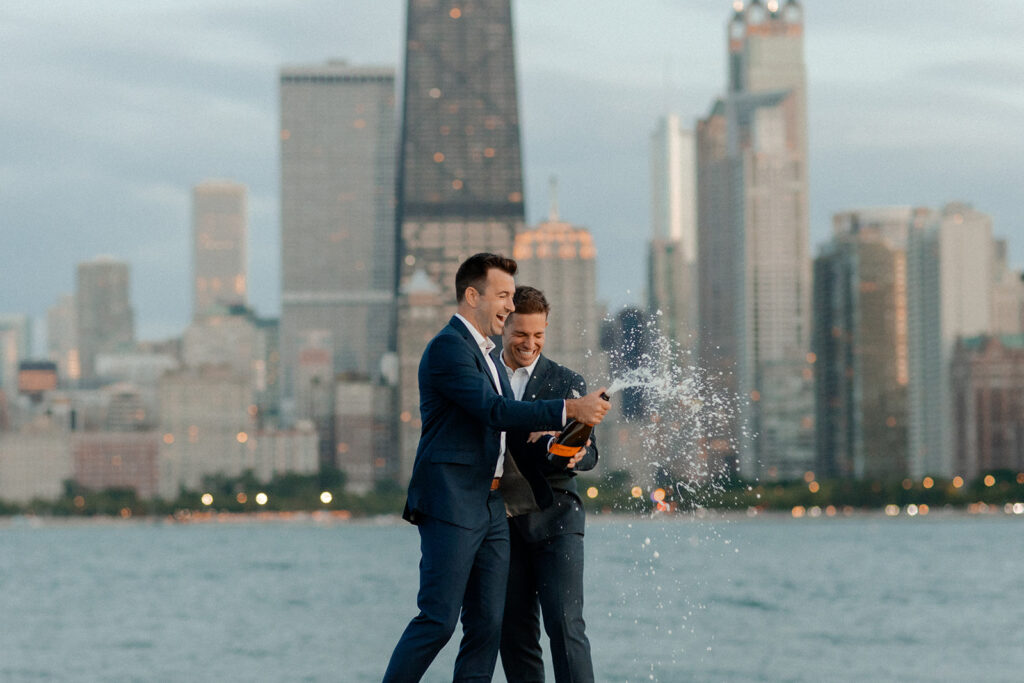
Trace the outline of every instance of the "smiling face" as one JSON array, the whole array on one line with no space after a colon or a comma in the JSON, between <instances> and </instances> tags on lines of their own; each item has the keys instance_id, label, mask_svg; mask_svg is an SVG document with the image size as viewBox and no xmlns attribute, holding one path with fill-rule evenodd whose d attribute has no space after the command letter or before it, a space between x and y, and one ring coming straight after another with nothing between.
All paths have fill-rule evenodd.
<instances>
[{"instance_id":1,"label":"smiling face","mask_svg":"<svg viewBox=\"0 0 1024 683\"><path fill-rule=\"evenodd\" d=\"M506 364L514 370L523 367L527 367L535 361L542 351L545 341L545 333L548 322L546 313L516 313L507 321L503 334L503 356Z\"/></svg>"},{"instance_id":2,"label":"smiling face","mask_svg":"<svg viewBox=\"0 0 1024 683\"><path fill-rule=\"evenodd\" d=\"M508 317L515 309L513 299L515 285L513 276L497 268L489 268L482 292L471 285L466 291L464 302L460 305L460 312L467 318L472 321L479 332L485 336L501 335ZM463 312L463 304L469 309Z\"/></svg>"}]
</instances>

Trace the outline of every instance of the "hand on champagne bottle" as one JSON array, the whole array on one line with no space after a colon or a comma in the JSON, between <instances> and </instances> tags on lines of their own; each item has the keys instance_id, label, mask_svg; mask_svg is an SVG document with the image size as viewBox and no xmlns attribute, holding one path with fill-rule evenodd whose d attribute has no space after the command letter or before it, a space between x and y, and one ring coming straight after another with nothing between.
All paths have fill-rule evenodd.
<instances>
[{"instance_id":1,"label":"hand on champagne bottle","mask_svg":"<svg viewBox=\"0 0 1024 683\"><path fill-rule=\"evenodd\" d=\"M578 450L577 453L570 458L565 465L567 469L572 469L586 454L586 447L591 446L591 441L592 440L588 439L585 447Z\"/></svg>"},{"instance_id":2,"label":"hand on champagne bottle","mask_svg":"<svg viewBox=\"0 0 1024 683\"><path fill-rule=\"evenodd\" d=\"M556 431L539 431L537 432L532 432L529 436L527 440L528 443L534 443L543 437L547 436L549 437L553 436L557 436L560 432Z\"/></svg>"},{"instance_id":3,"label":"hand on champagne bottle","mask_svg":"<svg viewBox=\"0 0 1024 683\"><path fill-rule=\"evenodd\" d=\"M575 419L587 425L596 425L600 423L610 407L610 402L601 395L606 391L606 387L602 387L578 399L565 399L567 419Z\"/></svg>"}]
</instances>

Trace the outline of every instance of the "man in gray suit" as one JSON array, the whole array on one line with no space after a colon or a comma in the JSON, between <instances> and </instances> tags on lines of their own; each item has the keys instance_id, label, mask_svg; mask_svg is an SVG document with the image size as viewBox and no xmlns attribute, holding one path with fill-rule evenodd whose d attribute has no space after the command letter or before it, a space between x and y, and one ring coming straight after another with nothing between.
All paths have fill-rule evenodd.
<instances>
[{"instance_id":1,"label":"man in gray suit","mask_svg":"<svg viewBox=\"0 0 1024 683\"><path fill-rule=\"evenodd\" d=\"M534 489L535 498L542 509L508 519L511 540L510 565L500 649L503 668L509 683L544 681L544 670L540 640L540 613L549 638L556 681L577 683L595 681L583 616L583 541L585 514L574 478L576 471L591 470L599 460L596 446L591 442L571 458L558 457L552 462L545 457L548 438L537 433L509 432L509 447L517 464ZM533 287L518 286L513 297L515 312L510 315L502 333L503 349L496 354L518 400L531 401L572 398L587 394L585 380L577 373L542 356L550 307L543 293Z\"/></svg>"}]
</instances>

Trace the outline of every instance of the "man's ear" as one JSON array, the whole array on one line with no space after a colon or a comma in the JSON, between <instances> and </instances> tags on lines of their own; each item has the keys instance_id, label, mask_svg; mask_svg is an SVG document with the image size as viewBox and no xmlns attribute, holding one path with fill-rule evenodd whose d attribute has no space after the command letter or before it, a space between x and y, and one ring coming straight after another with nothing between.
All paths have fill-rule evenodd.
<instances>
[{"instance_id":1,"label":"man's ear","mask_svg":"<svg viewBox=\"0 0 1024 683\"><path fill-rule=\"evenodd\" d=\"M468 286L464 293L464 298L471 308L476 308L479 297L479 293L477 289L472 286Z\"/></svg>"}]
</instances>

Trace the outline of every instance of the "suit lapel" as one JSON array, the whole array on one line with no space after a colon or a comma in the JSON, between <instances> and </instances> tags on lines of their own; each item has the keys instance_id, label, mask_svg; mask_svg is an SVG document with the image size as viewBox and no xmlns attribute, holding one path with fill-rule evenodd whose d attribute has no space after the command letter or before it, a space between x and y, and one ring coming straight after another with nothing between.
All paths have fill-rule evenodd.
<instances>
[{"instance_id":1,"label":"suit lapel","mask_svg":"<svg viewBox=\"0 0 1024 683\"><path fill-rule=\"evenodd\" d=\"M477 360L478 366L488 379L493 388L494 386L494 378L487 363L483 353L476 341L472 333L463 321L454 315L448 323L464 338L471 348ZM502 387L499 386L494 389L500 394L504 393ZM502 375L501 368L498 368L499 382Z\"/></svg>"},{"instance_id":2,"label":"suit lapel","mask_svg":"<svg viewBox=\"0 0 1024 683\"><path fill-rule=\"evenodd\" d=\"M542 354L541 354L524 390L523 396L523 400L534 400L534 396L544 385L545 378L552 367L552 363Z\"/></svg>"}]
</instances>

